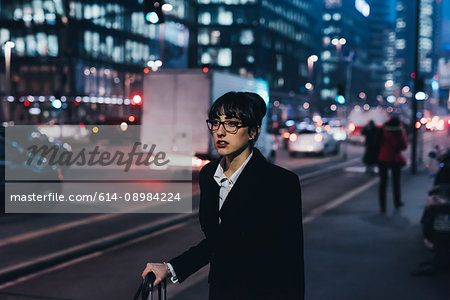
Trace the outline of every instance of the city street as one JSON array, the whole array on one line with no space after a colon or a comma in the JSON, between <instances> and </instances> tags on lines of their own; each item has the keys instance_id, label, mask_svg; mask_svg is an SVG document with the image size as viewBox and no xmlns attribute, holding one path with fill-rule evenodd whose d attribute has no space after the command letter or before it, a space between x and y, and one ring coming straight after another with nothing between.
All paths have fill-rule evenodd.
<instances>
[{"instance_id":1,"label":"city street","mask_svg":"<svg viewBox=\"0 0 450 300\"><path fill-rule=\"evenodd\" d=\"M427 189L432 181L425 171L415 176L406 171L403 179L405 208L399 213L388 213L387 217L379 215L376 199L376 176L365 174L360 160L363 146L348 145L354 160L343 162L338 156L321 158L312 157L290 158L281 153L279 157L279 164L291 164L302 179L307 295L307 299L343 299L364 297L370 299L422 299L427 295L432 295L431 299L446 299L450 292L445 284L445 278L413 278L408 274L415 269L421 261L429 259L430 255L421 242L421 231L418 224ZM202 234L195 217L182 221L113 245L55 264L49 268L35 266L31 273L23 273L14 281L4 282L0 287L0 295L5 299L124 299L131 298L140 281L139 274L147 261L160 262L167 260L201 240ZM45 260L48 255L66 250L134 228L175 217L171 215L135 214L117 215L108 214L95 216L79 215L21 215L3 216L0 244L2 259L1 271L31 260ZM207 299L207 267L205 267L181 284L168 284L169 299ZM430 142L426 148L432 147L431 141L436 141L435 135L446 137L442 133L426 134L425 140ZM35 237L23 235L24 231L30 234L40 232ZM35 232L25 227L35 225ZM194 196L194 207L198 201L198 196ZM22 238L14 241L11 237ZM66 224L74 224L64 229ZM77 225L72 222L84 222ZM46 233L41 231L54 229Z\"/></svg>"},{"instance_id":2,"label":"city street","mask_svg":"<svg viewBox=\"0 0 450 300\"><path fill-rule=\"evenodd\" d=\"M0 267L0 300L132 300L146 273L167 274L167 298L173 300L450 300L450 0L96 0L92 1L0 0ZM171 283L176 274L183 283Z\"/></svg>"}]
</instances>

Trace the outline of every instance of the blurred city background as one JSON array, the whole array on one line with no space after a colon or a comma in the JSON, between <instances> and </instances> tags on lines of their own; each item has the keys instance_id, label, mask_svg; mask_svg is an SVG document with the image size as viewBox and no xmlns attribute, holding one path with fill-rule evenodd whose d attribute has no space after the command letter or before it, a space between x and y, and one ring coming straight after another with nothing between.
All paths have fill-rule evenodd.
<instances>
[{"instance_id":1,"label":"blurred city background","mask_svg":"<svg viewBox=\"0 0 450 300\"><path fill-rule=\"evenodd\" d=\"M450 0L88 0L0 0L0 111L1 125L2 205L0 219L0 299L130 299L139 284L141 271L147 261L164 262L203 238L197 220L199 199L198 170L215 156L205 121L210 102L228 90L246 90L260 93L269 107L258 146L270 161L296 172L302 182L307 299L450 299L448 275L412 276L423 261L434 261L434 248L424 246L421 219L438 171L445 166L444 154L450 146ZM143 125L132 138L145 142L145 129L153 122L192 126L192 214L4 214L5 174L14 174L25 157L19 137L4 137L4 129L18 125L37 125L40 131L29 136L41 145L57 145L69 150L71 146L61 133L42 130L42 126L75 125L90 132L90 138L106 149L128 146L129 140L114 143L93 139L103 125L118 125L123 133L132 125ZM366 171L362 159L365 150L363 128L372 119L379 128L392 116L399 117L408 135L407 164L402 177L403 209L393 211L389 191L387 215L380 215L377 199L378 176ZM208 268L204 268L181 285L169 284L169 299L206 299ZM24 169L27 175L63 180L66 170L45 164ZM94 192L97 187L86 185L83 192ZM442 223L450 227L450 213Z\"/></svg>"},{"instance_id":2,"label":"blurred city background","mask_svg":"<svg viewBox=\"0 0 450 300\"><path fill-rule=\"evenodd\" d=\"M154 1L55 1L0 1L0 42L2 46L2 57L0 73L1 118L5 122L17 124L54 122L62 124L97 123L117 124L123 121L140 124L141 107L134 105L133 97L143 93L143 78L160 69L202 68L206 70L217 70L266 80L270 88L270 120L276 128L289 120L300 121L316 112L322 116L333 117L338 115L342 104L350 110L367 110L378 107L388 111L399 113L408 121L414 90L413 82L416 76L419 80L418 89L426 93L422 111L425 116L446 113L449 108L449 70L450 44L448 2L439 0L420 0L420 15L416 16L416 1L315 0L305 1L207 0L168 0L160 9L161 19L146 21L146 5ZM417 39L418 60L417 75L414 64ZM135 118L133 122L127 120L132 114ZM416 35L416 22L420 24Z\"/></svg>"}]
</instances>

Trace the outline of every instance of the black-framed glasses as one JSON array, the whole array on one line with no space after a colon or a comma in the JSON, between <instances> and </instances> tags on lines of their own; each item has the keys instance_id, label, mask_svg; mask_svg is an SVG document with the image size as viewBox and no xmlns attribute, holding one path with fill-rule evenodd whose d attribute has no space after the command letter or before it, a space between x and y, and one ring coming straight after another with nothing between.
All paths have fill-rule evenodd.
<instances>
[{"instance_id":1,"label":"black-framed glasses","mask_svg":"<svg viewBox=\"0 0 450 300\"><path fill-rule=\"evenodd\" d=\"M236 121L223 121L223 122L216 120L206 120L206 121L208 128L211 132L216 132L222 124L226 132L233 134L234 134L240 129L238 128L247 127L244 123Z\"/></svg>"}]
</instances>

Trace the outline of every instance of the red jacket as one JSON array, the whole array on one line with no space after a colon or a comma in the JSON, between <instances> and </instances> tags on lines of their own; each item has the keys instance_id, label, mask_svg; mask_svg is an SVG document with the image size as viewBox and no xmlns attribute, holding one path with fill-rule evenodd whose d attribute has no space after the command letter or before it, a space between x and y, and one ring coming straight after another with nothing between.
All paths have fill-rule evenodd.
<instances>
[{"instance_id":1,"label":"red jacket","mask_svg":"<svg viewBox=\"0 0 450 300\"><path fill-rule=\"evenodd\" d=\"M401 152L407 148L407 144L406 133L400 127L384 126L382 129L382 136L380 149L378 157L378 161L381 162L395 163L399 164L403 166L406 165L406 161L404 157Z\"/></svg>"}]
</instances>

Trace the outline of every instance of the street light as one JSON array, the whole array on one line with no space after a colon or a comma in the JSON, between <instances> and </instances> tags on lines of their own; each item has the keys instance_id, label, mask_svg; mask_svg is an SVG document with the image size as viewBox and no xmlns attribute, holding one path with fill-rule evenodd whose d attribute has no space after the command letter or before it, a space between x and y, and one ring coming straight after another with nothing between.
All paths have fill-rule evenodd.
<instances>
[{"instance_id":1,"label":"street light","mask_svg":"<svg viewBox=\"0 0 450 300\"><path fill-rule=\"evenodd\" d=\"M308 66L309 75L311 76L313 71L314 63L318 61L318 56L316 55L312 55L310 56L309 56L307 60Z\"/></svg>"},{"instance_id":2,"label":"street light","mask_svg":"<svg viewBox=\"0 0 450 300\"><path fill-rule=\"evenodd\" d=\"M341 39L335 38L332 40L332 44L337 47L336 48L338 54L339 56L342 50L342 46L346 44L346 42L347 42L345 38L339 38Z\"/></svg>"},{"instance_id":3,"label":"street light","mask_svg":"<svg viewBox=\"0 0 450 300\"><path fill-rule=\"evenodd\" d=\"M157 71L161 66L162 68L162 61L160 60L152 61L154 60L150 60L147 62L147 66L151 68L152 70L153 71Z\"/></svg>"},{"instance_id":4,"label":"street light","mask_svg":"<svg viewBox=\"0 0 450 300\"><path fill-rule=\"evenodd\" d=\"M15 43L11 41L7 41L4 45L5 59L5 91L7 96L10 95L10 76L11 58L11 49L15 47Z\"/></svg>"},{"instance_id":5,"label":"street light","mask_svg":"<svg viewBox=\"0 0 450 300\"><path fill-rule=\"evenodd\" d=\"M311 103L314 103L313 99L314 97L313 96L314 90L313 92L314 76L313 71L314 67L314 63L318 61L318 56L316 55L312 55L307 58L308 71L308 75L310 82L306 83L306 85L305 86L309 93L309 96ZM313 112L316 108L317 109L316 105L313 105Z\"/></svg>"}]
</instances>

